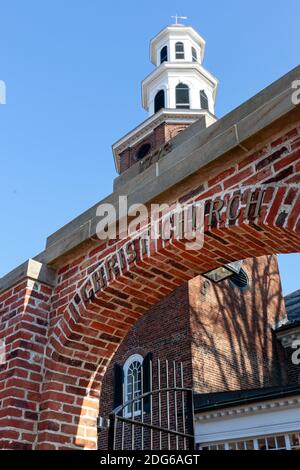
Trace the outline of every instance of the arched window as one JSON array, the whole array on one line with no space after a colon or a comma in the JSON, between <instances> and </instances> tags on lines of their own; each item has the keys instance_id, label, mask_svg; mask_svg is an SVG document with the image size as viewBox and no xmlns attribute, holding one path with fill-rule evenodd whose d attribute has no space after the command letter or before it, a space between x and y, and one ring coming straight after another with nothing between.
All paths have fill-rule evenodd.
<instances>
[{"instance_id":1,"label":"arched window","mask_svg":"<svg viewBox=\"0 0 300 470\"><path fill-rule=\"evenodd\" d=\"M201 90L200 93L200 105L201 109L205 109L207 110L209 109L208 100L207 94L206 94L204 90Z\"/></svg>"},{"instance_id":2,"label":"arched window","mask_svg":"<svg viewBox=\"0 0 300 470\"><path fill-rule=\"evenodd\" d=\"M123 367L124 373L124 401L125 403L134 399L142 394L142 371L143 357L138 354L134 354L128 358ZM132 404L127 406L125 410L125 415L133 415L135 416L141 414L141 400L137 400Z\"/></svg>"},{"instance_id":3,"label":"arched window","mask_svg":"<svg viewBox=\"0 0 300 470\"><path fill-rule=\"evenodd\" d=\"M149 351L144 358L138 354L131 355L126 361L123 366L116 362L113 368L113 410L123 405L122 409L125 416L129 416L133 413L136 415L140 414L142 409L146 413L150 411L150 403L151 401L149 393L152 389L152 366L153 354ZM138 398L142 393L146 395L143 400L143 404ZM134 404L126 405L124 404L131 401L136 398Z\"/></svg>"},{"instance_id":4,"label":"arched window","mask_svg":"<svg viewBox=\"0 0 300 470\"><path fill-rule=\"evenodd\" d=\"M168 61L168 50L167 46L165 46L161 49L160 54L160 63L162 63L166 61Z\"/></svg>"},{"instance_id":5,"label":"arched window","mask_svg":"<svg viewBox=\"0 0 300 470\"><path fill-rule=\"evenodd\" d=\"M141 160L147 155L148 155L151 149L151 145L150 143L146 143L142 145L137 152L136 157L137 160Z\"/></svg>"},{"instance_id":6,"label":"arched window","mask_svg":"<svg viewBox=\"0 0 300 470\"><path fill-rule=\"evenodd\" d=\"M181 42L177 42L175 45L176 60L177 59L184 59L184 44Z\"/></svg>"},{"instance_id":7,"label":"arched window","mask_svg":"<svg viewBox=\"0 0 300 470\"><path fill-rule=\"evenodd\" d=\"M191 48L192 54L192 60L193 62L197 62L197 52L195 48L193 47Z\"/></svg>"},{"instance_id":8,"label":"arched window","mask_svg":"<svg viewBox=\"0 0 300 470\"><path fill-rule=\"evenodd\" d=\"M186 84L180 83L176 86L176 108L187 109L191 108L190 107L189 96L189 88Z\"/></svg>"},{"instance_id":9,"label":"arched window","mask_svg":"<svg viewBox=\"0 0 300 470\"><path fill-rule=\"evenodd\" d=\"M165 107L165 95L164 90L159 90L161 91L158 91L155 97L154 102L154 111L155 113L159 111L161 109Z\"/></svg>"}]
</instances>

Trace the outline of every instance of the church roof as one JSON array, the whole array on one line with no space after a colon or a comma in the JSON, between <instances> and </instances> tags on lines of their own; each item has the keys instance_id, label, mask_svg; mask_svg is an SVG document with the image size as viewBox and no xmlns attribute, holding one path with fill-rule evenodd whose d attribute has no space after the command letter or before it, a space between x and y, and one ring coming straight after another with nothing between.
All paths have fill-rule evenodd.
<instances>
[{"instance_id":1,"label":"church roof","mask_svg":"<svg viewBox=\"0 0 300 470\"><path fill-rule=\"evenodd\" d=\"M300 289L293 292L284 297L285 304L286 310L286 314L285 318L278 323L275 328L276 332L287 330L300 326Z\"/></svg>"},{"instance_id":2,"label":"church roof","mask_svg":"<svg viewBox=\"0 0 300 470\"><path fill-rule=\"evenodd\" d=\"M287 386L267 387L257 389L239 390L221 392L205 393L194 393L194 408L196 413L215 409L219 409L229 407L261 401L265 401L280 397L280 398L288 396L297 395L300 393L300 385Z\"/></svg>"},{"instance_id":3,"label":"church roof","mask_svg":"<svg viewBox=\"0 0 300 470\"><path fill-rule=\"evenodd\" d=\"M284 297L286 308L287 317L289 321L296 321L300 320L300 289L296 291L292 293Z\"/></svg>"}]
</instances>

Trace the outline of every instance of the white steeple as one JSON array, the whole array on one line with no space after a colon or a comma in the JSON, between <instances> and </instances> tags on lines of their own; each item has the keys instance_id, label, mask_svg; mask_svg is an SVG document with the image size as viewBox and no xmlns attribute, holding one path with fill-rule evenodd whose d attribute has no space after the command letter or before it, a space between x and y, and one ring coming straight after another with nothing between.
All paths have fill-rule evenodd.
<instances>
[{"instance_id":1,"label":"white steeple","mask_svg":"<svg viewBox=\"0 0 300 470\"><path fill-rule=\"evenodd\" d=\"M202 65L205 49L205 41L192 27L179 24L178 20L182 20L187 18L176 15L174 24L165 28L150 41L150 58L155 68L142 82L142 103L144 108L149 114L148 118L112 145L117 171L122 174L133 165L150 156L157 154L161 155L161 149L179 133L200 119L203 129L215 122L214 108L218 83L215 77L206 70Z\"/></svg>"},{"instance_id":2,"label":"white steeple","mask_svg":"<svg viewBox=\"0 0 300 470\"><path fill-rule=\"evenodd\" d=\"M186 114L193 110L209 111L213 115L218 81L202 65L205 49L205 41L192 27L178 24L178 19L183 18L176 15L176 24L166 27L150 41L150 60L156 66L155 70L142 81L142 102L144 109L148 111L150 116L154 114L162 108L184 110Z\"/></svg>"}]
</instances>

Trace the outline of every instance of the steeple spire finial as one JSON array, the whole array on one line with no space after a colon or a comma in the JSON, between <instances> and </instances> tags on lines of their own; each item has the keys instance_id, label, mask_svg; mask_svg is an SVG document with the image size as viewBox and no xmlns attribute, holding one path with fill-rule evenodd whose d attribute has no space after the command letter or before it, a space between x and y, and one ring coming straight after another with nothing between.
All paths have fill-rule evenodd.
<instances>
[{"instance_id":1,"label":"steeple spire finial","mask_svg":"<svg viewBox=\"0 0 300 470\"><path fill-rule=\"evenodd\" d=\"M180 23L178 23L178 20L185 20L189 17L183 16L179 16L177 13L175 16L171 16L172 19L175 19L175 25L183 25Z\"/></svg>"}]
</instances>

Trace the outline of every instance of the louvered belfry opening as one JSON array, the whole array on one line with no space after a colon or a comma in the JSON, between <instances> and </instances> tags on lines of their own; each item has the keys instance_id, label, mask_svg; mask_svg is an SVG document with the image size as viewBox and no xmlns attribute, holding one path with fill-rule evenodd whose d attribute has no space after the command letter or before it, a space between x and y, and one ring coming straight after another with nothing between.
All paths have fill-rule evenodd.
<instances>
[{"instance_id":1,"label":"louvered belfry opening","mask_svg":"<svg viewBox=\"0 0 300 470\"><path fill-rule=\"evenodd\" d=\"M201 109L203 109L208 110L209 108L208 98L206 92L203 90L201 90L200 93L200 105Z\"/></svg>"},{"instance_id":2,"label":"louvered belfry opening","mask_svg":"<svg viewBox=\"0 0 300 470\"><path fill-rule=\"evenodd\" d=\"M191 108L190 107L189 87L185 84L180 82L176 87L176 108L187 109Z\"/></svg>"}]
</instances>

